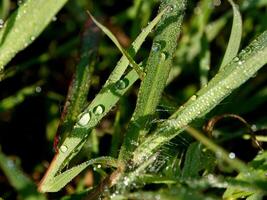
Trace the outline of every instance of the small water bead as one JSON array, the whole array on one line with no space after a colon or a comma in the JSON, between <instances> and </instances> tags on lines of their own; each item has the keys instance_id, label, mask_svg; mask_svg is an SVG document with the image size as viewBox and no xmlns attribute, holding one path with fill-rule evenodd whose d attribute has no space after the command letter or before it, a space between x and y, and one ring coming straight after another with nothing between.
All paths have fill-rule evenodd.
<instances>
[{"instance_id":1,"label":"small water bead","mask_svg":"<svg viewBox=\"0 0 267 200\"><path fill-rule=\"evenodd\" d=\"M97 106L93 109L93 113L96 115L101 115L105 110L105 108L102 104Z\"/></svg>"},{"instance_id":2,"label":"small water bead","mask_svg":"<svg viewBox=\"0 0 267 200\"><path fill-rule=\"evenodd\" d=\"M194 94L190 99L190 100L195 101L197 98L196 94L195 96Z\"/></svg>"},{"instance_id":3,"label":"small water bead","mask_svg":"<svg viewBox=\"0 0 267 200\"><path fill-rule=\"evenodd\" d=\"M171 12L176 9L177 6L175 5L169 5L168 8L168 12Z\"/></svg>"},{"instance_id":4,"label":"small water bead","mask_svg":"<svg viewBox=\"0 0 267 200\"><path fill-rule=\"evenodd\" d=\"M67 146L63 145L60 147L60 151L63 153L67 152L68 148Z\"/></svg>"},{"instance_id":5,"label":"small water bead","mask_svg":"<svg viewBox=\"0 0 267 200\"><path fill-rule=\"evenodd\" d=\"M161 45L159 43L155 42L152 47L152 51L157 52L161 49Z\"/></svg>"},{"instance_id":6,"label":"small water bead","mask_svg":"<svg viewBox=\"0 0 267 200\"><path fill-rule=\"evenodd\" d=\"M2 19L0 19L0 28L3 28L4 24L4 20Z\"/></svg>"},{"instance_id":7,"label":"small water bead","mask_svg":"<svg viewBox=\"0 0 267 200\"><path fill-rule=\"evenodd\" d=\"M120 90L124 89L128 86L129 82L127 79L121 79L123 80L118 80L115 84L116 89Z\"/></svg>"},{"instance_id":8,"label":"small water bead","mask_svg":"<svg viewBox=\"0 0 267 200\"><path fill-rule=\"evenodd\" d=\"M232 153L228 153L230 154L228 155L230 159L235 159L236 156L235 153L231 152Z\"/></svg>"},{"instance_id":9,"label":"small water bead","mask_svg":"<svg viewBox=\"0 0 267 200\"><path fill-rule=\"evenodd\" d=\"M90 113L84 113L79 120L78 123L80 126L86 126L89 122L91 118Z\"/></svg>"},{"instance_id":10,"label":"small water bead","mask_svg":"<svg viewBox=\"0 0 267 200\"><path fill-rule=\"evenodd\" d=\"M101 164L98 164L97 167L99 169L102 167Z\"/></svg>"},{"instance_id":11,"label":"small water bead","mask_svg":"<svg viewBox=\"0 0 267 200\"><path fill-rule=\"evenodd\" d=\"M32 40L30 41L34 41L35 39L35 37L33 35L30 39Z\"/></svg>"},{"instance_id":12,"label":"small water bead","mask_svg":"<svg viewBox=\"0 0 267 200\"><path fill-rule=\"evenodd\" d=\"M39 86L38 85L35 89L36 94L37 93L40 93L42 90L43 89Z\"/></svg>"}]
</instances>

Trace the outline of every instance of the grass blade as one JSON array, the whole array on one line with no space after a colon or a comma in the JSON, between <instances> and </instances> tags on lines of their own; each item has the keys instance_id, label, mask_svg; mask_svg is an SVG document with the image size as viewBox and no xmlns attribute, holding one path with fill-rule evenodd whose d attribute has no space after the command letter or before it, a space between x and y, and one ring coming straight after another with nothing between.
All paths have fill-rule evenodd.
<instances>
[{"instance_id":1,"label":"grass blade","mask_svg":"<svg viewBox=\"0 0 267 200\"><path fill-rule=\"evenodd\" d=\"M58 1L50 0L29 0L19 6L19 7L8 19L5 23L3 28L0 31L0 81L4 70L4 66L20 51L24 49L36 39L66 2L68 0L56 0Z\"/></svg>"},{"instance_id":2,"label":"grass blade","mask_svg":"<svg viewBox=\"0 0 267 200\"><path fill-rule=\"evenodd\" d=\"M254 75L257 71L267 63L267 31L265 31L257 38L226 66L224 70L222 70L210 81L208 85L199 91L196 95L192 96L190 100L170 117L170 119L166 121L158 128L154 134L149 137L138 147L134 153L134 162L138 164L142 162L145 157L152 154L161 146L182 132L186 126L194 120L203 116L211 110L233 91Z\"/></svg>"},{"instance_id":3,"label":"grass blade","mask_svg":"<svg viewBox=\"0 0 267 200\"><path fill-rule=\"evenodd\" d=\"M101 166L118 167L117 162L118 161L111 157L101 157L87 161L64 172L56 176L52 179L48 180L47 185L46 183L43 187L42 185L42 192L56 192L60 190L61 189L75 177L82 171L86 168L91 165L97 164L101 164Z\"/></svg>"},{"instance_id":4,"label":"grass blade","mask_svg":"<svg viewBox=\"0 0 267 200\"><path fill-rule=\"evenodd\" d=\"M232 7L233 11L233 20L231 33L230 37L225 54L222 61L220 69L221 70L237 55L240 45L242 34L242 20L241 15L239 11L238 7L232 0L228 0Z\"/></svg>"},{"instance_id":5,"label":"grass blade","mask_svg":"<svg viewBox=\"0 0 267 200\"><path fill-rule=\"evenodd\" d=\"M167 81L172 64L172 61L177 44L177 40L181 30L181 25L185 8L186 1L182 0L178 1L166 1L161 4L161 9L164 10L168 9L164 17L157 27L156 32L159 34L154 38L151 51L146 66L147 74L143 82L142 82L138 96L136 108L129 126L126 135L120 154L120 161L126 161L126 160L136 147L136 143L140 142L146 134L146 126L154 113L159 102L163 91Z\"/></svg>"},{"instance_id":6,"label":"grass blade","mask_svg":"<svg viewBox=\"0 0 267 200\"><path fill-rule=\"evenodd\" d=\"M89 11L88 12L88 13L90 17L99 28L111 39L116 46L121 52L129 61L131 65L135 70L141 79L143 80L144 76L145 76L143 71L139 66L134 60L128 52L124 50L124 49L120 44L119 42L113 34L104 26L100 23L93 17Z\"/></svg>"},{"instance_id":7,"label":"grass blade","mask_svg":"<svg viewBox=\"0 0 267 200\"><path fill-rule=\"evenodd\" d=\"M42 194L38 193L37 190L35 183L26 176L13 161L4 155L0 149L0 167L2 171L3 171L10 183L18 192L21 198L21 199L28 200L46 200L46 197Z\"/></svg>"}]
</instances>

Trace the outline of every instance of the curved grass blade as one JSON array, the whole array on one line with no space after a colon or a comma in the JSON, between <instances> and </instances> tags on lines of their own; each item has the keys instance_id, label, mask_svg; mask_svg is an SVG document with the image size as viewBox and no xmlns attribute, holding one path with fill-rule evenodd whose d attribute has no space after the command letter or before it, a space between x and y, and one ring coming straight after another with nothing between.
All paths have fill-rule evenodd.
<instances>
[{"instance_id":1,"label":"curved grass blade","mask_svg":"<svg viewBox=\"0 0 267 200\"><path fill-rule=\"evenodd\" d=\"M89 11L88 12L88 13L90 17L99 28L109 37L121 52L129 61L131 65L135 70L139 76L142 81L144 77L145 76L143 71L139 66L134 60L128 52L121 46L119 42L113 34L104 26L100 23L93 17Z\"/></svg>"},{"instance_id":2,"label":"curved grass blade","mask_svg":"<svg viewBox=\"0 0 267 200\"><path fill-rule=\"evenodd\" d=\"M203 88L188 100L188 102L177 111L155 131L156 132L149 137L138 147L134 153L134 163L139 164L148 156L156 152L158 148L176 136L184 130L188 124L194 120L203 116L211 110L236 89L250 78L262 67L267 63L267 30L258 37L227 65L224 70L222 70L208 83L207 87Z\"/></svg>"},{"instance_id":3,"label":"curved grass blade","mask_svg":"<svg viewBox=\"0 0 267 200\"><path fill-rule=\"evenodd\" d=\"M68 0L56 0L58 1L50 0L29 0L19 6L19 7L8 19L5 23L3 28L0 31L0 80L3 73L4 67L18 52L24 49L36 39L49 23L60 9L61 9Z\"/></svg>"},{"instance_id":4,"label":"curved grass blade","mask_svg":"<svg viewBox=\"0 0 267 200\"><path fill-rule=\"evenodd\" d=\"M242 20L241 15L239 11L238 6L232 1L234 0L228 0L232 7L233 11L233 20L231 33L229 41L227 47L226 51L221 64L220 69L221 70L237 55L240 45L242 34Z\"/></svg>"},{"instance_id":5,"label":"curved grass blade","mask_svg":"<svg viewBox=\"0 0 267 200\"><path fill-rule=\"evenodd\" d=\"M68 170L67 170L60 174L54 177L53 178L53 179L48 180L46 185L42 186L42 192L56 192L60 190L76 176L82 171L88 167L88 166L96 164L101 164L101 166L118 167L117 160L111 157L100 157L98 158L89 160Z\"/></svg>"}]
</instances>

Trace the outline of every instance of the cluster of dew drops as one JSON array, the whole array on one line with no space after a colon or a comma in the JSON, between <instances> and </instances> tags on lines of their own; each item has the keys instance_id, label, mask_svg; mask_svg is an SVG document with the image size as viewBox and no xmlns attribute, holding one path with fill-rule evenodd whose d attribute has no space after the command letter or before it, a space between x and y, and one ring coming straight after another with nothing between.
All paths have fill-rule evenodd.
<instances>
[{"instance_id":1,"label":"cluster of dew drops","mask_svg":"<svg viewBox=\"0 0 267 200\"><path fill-rule=\"evenodd\" d=\"M80 127L86 127L88 125L92 118L92 115L98 116L102 115L105 111L106 108L105 107L103 104L99 104L93 108L92 113L89 111L82 113L77 123ZM115 88L118 90L121 90L126 88L128 85L128 80L126 79L120 79L122 80L118 80L115 84ZM68 149L68 147L64 145L63 144L60 148L60 149L62 153L66 153Z\"/></svg>"}]
</instances>

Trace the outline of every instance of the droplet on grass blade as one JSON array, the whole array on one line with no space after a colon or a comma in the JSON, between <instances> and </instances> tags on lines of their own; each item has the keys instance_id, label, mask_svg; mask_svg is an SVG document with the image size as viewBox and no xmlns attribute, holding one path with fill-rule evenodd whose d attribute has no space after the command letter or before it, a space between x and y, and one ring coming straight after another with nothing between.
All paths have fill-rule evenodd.
<instances>
[{"instance_id":1,"label":"droplet on grass blade","mask_svg":"<svg viewBox=\"0 0 267 200\"><path fill-rule=\"evenodd\" d=\"M86 126L89 122L91 118L91 117L89 112L85 113L80 117L80 118L78 122L79 125L82 126Z\"/></svg>"},{"instance_id":2,"label":"droplet on grass blade","mask_svg":"<svg viewBox=\"0 0 267 200\"><path fill-rule=\"evenodd\" d=\"M103 113L105 109L106 108L102 105L100 105L96 106L93 110L93 112L95 115L99 115Z\"/></svg>"}]
</instances>

